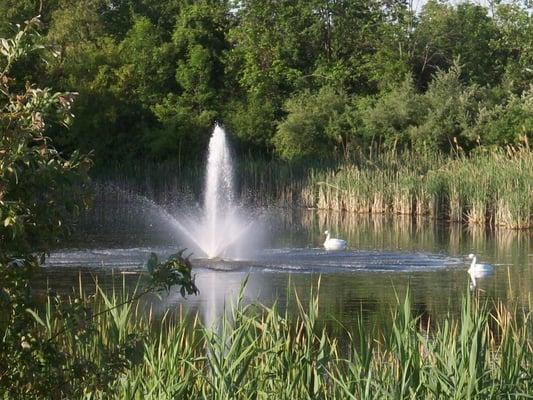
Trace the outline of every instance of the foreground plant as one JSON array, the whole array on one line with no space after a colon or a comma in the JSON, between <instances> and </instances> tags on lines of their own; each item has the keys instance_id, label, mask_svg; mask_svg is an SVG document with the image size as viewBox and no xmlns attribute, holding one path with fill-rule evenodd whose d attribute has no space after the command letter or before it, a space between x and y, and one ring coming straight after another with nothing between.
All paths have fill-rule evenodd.
<instances>
[{"instance_id":1,"label":"foreground plant","mask_svg":"<svg viewBox=\"0 0 533 400\"><path fill-rule=\"evenodd\" d=\"M65 347L65 343L88 343L102 327L98 325L98 317L106 312L116 315L117 311L111 308L94 311L87 299L75 298L67 301L49 292L45 318L38 310L31 292L30 279L41 264L49 247L68 232L68 226L87 205L87 171L91 163L89 158L76 152L67 158L58 153L46 135L47 129L58 124L68 126L73 116L70 111L75 94L38 88L32 84L16 81L10 73L16 64L30 55L37 55L44 50L38 43L38 36L35 30L39 25L39 19L31 19L13 38L0 40L0 158L0 398L32 399L39 398L77 398L93 391L108 387L115 379L142 358L141 337L134 331L116 341L103 340L99 345L98 359L88 358L84 353ZM179 254L168 261L154 265L150 280L141 295L179 285L184 294L196 293L190 262ZM141 296L137 295L119 306L124 307Z\"/></svg>"},{"instance_id":2,"label":"foreground plant","mask_svg":"<svg viewBox=\"0 0 533 400\"><path fill-rule=\"evenodd\" d=\"M228 305L216 324L204 327L198 318L179 317L168 312L159 318L143 310L139 303L128 302L136 293L107 293L98 288L93 296L86 297L82 305L96 315L94 328L81 333L71 328L57 337L57 344L63 353L73 355L83 355L89 367L86 381L77 375L70 383L72 390L70 398L93 399L170 399L183 398L206 399L376 399L428 399L527 398L533 395L533 363L531 313L509 308L500 303L488 304L469 294L464 297L459 315L448 315L439 323L431 323L412 312L413 306L410 296L398 300L397 307L392 311L390 327L379 331L368 327L362 319L339 335L333 335L321 325L318 313L319 296L313 294L308 305L299 303L296 316L282 312L277 305L269 308L259 304L245 304L242 293L236 303ZM64 299L60 307L49 306L41 317L50 336L63 326L62 307L76 307ZM114 379L93 380L92 371L104 371ZM65 366L76 365L76 356L65 359ZM109 365L109 356L115 361Z\"/></svg>"}]
</instances>

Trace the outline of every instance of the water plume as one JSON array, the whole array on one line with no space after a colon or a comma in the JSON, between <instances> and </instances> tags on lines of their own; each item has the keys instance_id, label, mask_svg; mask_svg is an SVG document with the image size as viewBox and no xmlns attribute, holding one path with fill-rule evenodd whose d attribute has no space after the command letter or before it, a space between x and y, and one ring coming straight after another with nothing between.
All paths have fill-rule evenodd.
<instances>
[{"instance_id":1,"label":"water plume","mask_svg":"<svg viewBox=\"0 0 533 400\"><path fill-rule=\"evenodd\" d=\"M238 258L246 254L254 247L252 243L261 236L258 222L254 223L251 215L246 216L244 210L236 201L235 197L234 176L232 155L224 129L217 124L214 128L209 144L207 162L202 214L195 217L184 217L182 223L175 224L189 240L208 258Z\"/></svg>"}]
</instances>

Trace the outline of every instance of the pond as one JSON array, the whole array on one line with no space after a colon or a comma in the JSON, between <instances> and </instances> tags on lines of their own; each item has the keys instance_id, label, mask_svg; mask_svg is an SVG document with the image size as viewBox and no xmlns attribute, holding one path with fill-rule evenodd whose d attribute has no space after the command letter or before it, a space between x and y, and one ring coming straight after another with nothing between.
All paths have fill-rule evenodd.
<instances>
[{"instance_id":1,"label":"pond","mask_svg":"<svg viewBox=\"0 0 533 400\"><path fill-rule=\"evenodd\" d=\"M205 324L212 324L224 311L225 305L235 302L245 279L244 302L259 302L268 306L276 302L282 312L297 313L298 299L306 306L312 294L318 293L320 320L329 325L350 328L359 318L367 325L387 325L398 298L402 299L408 287L412 297L414 311L431 321L437 321L449 314L458 314L462 298L470 288L467 254L475 253L480 261L492 264L495 268L492 275L477 280L474 290L481 297L529 308L533 277L530 265L533 256L531 234L524 232L503 230L494 232L468 229L460 225L402 217L369 216L299 210L269 210L265 240L254 254L239 260L209 260L192 257L199 295L182 298L177 289L161 296L145 299L143 305L159 316L168 310L191 315L197 313ZM39 295L49 288L67 294L77 290L80 281L87 291L94 290L94 281L106 288L125 286L132 290L142 278L143 265L151 251L163 256L173 254L184 245L167 230L144 224L138 230L130 224L115 224L103 226L96 222L79 228L71 242L52 252L44 268L33 284ZM327 252L322 248L326 228L349 243L347 251Z\"/></svg>"}]
</instances>

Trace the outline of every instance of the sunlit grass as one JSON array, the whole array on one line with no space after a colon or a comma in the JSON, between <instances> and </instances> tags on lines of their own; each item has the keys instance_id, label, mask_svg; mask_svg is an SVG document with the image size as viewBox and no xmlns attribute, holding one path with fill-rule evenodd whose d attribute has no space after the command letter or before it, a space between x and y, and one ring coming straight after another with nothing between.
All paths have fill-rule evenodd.
<instances>
[{"instance_id":1,"label":"sunlit grass","mask_svg":"<svg viewBox=\"0 0 533 400\"><path fill-rule=\"evenodd\" d=\"M97 317L96 329L82 340L65 330L66 324L49 306L43 312L46 335L59 341L66 354L84 354L98 366L107 355L104 349L117 349L117 353L130 355L117 361L128 363L129 367L110 386L93 388L83 396L87 399L165 399L184 398L207 399L311 399L324 398L345 399L454 398L516 398L533 395L533 333L530 313L501 303L487 304L468 292L460 301L462 305L459 316L448 315L439 324L414 313L409 293L398 300L390 315L390 328L379 330L367 327L361 319L351 327L344 327L342 337L334 335L318 323L319 295L313 293L308 304L302 304L296 294L294 298L298 310L295 316L281 312L278 306L267 307L259 304L244 304L242 294L235 304L226 304L226 312L215 326L203 326L197 317L190 320L166 314L158 319L139 309L136 303L123 302L132 296L124 290L106 293L98 288L95 295L86 298L86 303ZM131 343L132 333L143 339ZM126 353L118 351L126 346ZM101 313L105 308L113 311Z\"/></svg>"},{"instance_id":2,"label":"sunlit grass","mask_svg":"<svg viewBox=\"0 0 533 400\"><path fill-rule=\"evenodd\" d=\"M382 213L420 215L426 215L436 218L465 223L469 225L496 226L517 229L529 228L533 226L533 153L527 147L498 150L453 158L435 157L431 162L423 157L417 158L411 153L402 156L380 155L377 161L367 160L359 166L351 165L344 166L336 171L326 169L309 175L308 185L316 187L315 206L320 209L341 210L358 213L366 212L378 214Z\"/></svg>"}]
</instances>

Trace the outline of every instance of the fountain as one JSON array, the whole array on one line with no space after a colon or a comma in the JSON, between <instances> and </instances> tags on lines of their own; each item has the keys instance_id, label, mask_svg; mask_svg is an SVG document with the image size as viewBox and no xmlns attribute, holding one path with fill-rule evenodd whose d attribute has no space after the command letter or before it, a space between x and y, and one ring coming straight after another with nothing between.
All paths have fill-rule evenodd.
<instances>
[{"instance_id":1,"label":"fountain","mask_svg":"<svg viewBox=\"0 0 533 400\"><path fill-rule=\"evenodd\" d=\"M244 241L244 234L250 231L253 222L246 220L241 209L235 201L232 158L224 129L217 124L214 128L209 144L202 214L193 219L184 217L181 223L175 218L173 222L192 244L208 258L212 259L225 257L238 258L238 249L243 247L243 242L249 243L249 240Z\"/></svg>"},{"instance_id":2,"label":"fountain","mask_svg":"<svg viewBox=\"0 0 533 400\"><path fill-rule=\"evenodd\" d=\"M263 240L264 229L262 229L263 211L259 210L259 214L248 207L244 209L235 194L232 154L223 128L216 124L209 142L202 205L180 198L178 209L173 209L160 204L150 197L123 188L119 185L112 183L99 184L97 192L102 196L97 202L107 205L99 210L105 213L102 222L90 221L90 225L107 225L113 230L118 226L122 228L132 222L121 220L117 209L109 206L110 202L118 202L121 206L120 210L127 210L126 218L131 218L130 213L137 216L132 228L137 227L139 219L144 219L146 229L162 229L166 239L174 242L174 246L185 247L197 258L236 260L250 259L261 246ZM95 218L103 218L99 213Z\"/></svg>"},{"instance_id":3,"label":"fountain","mask_svg":"<svg viewBox=\"0 0 533 400\"><path fill-rule=\"evenodd\" d=\"M209 143L205 192L204 193L205 231L203 235L205 246L202 248L209 258L217 257L224 246L221 239L225 236L221 228L229 228L228 236L232 236L230 231L234 229L235 222L232 217L235 215L233 201L233 172L231 160L231 156L227 142L225 132L219 125L216 125Z\"/></svg>"}]
</instances>

